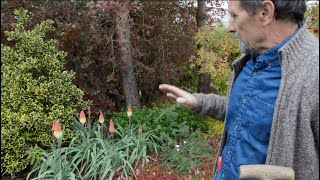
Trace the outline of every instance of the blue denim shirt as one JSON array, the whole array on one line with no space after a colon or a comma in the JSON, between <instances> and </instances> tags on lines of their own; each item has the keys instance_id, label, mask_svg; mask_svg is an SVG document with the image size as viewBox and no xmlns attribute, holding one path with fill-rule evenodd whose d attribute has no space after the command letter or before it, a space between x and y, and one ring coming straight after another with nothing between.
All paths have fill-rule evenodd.
<instances>
[{"instance_id":1,"label":"blue denim shirt","mask_svg":"<svg viewBox=\"0 0 320 180\"><path fill-rule=\"evenodd\" d=\"M227 140L222 152L222 165L220 170L214 178L216 180L224 179L229 180L235 180L239 179L238 172L240 165L251 164L264 164L266 159L274 109L275 103L277 98L281 77L281 66L278 57L278 51L297 31L282 42L264 52L256 57L252 57L246 64L235 81L231 94L230 101L226 115L226 120Z\"/></svg>"}]
</instances>

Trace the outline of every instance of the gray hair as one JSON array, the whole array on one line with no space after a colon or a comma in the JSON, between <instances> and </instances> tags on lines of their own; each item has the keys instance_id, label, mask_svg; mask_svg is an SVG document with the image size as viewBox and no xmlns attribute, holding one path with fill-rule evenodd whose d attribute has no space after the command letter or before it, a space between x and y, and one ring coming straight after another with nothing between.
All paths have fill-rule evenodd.
<instances>
[{"instance_id":1,"label":"gray hair","mask_svg":"<svg viewBox=\"0 0 320 180\"><path fill-rule=\"evenodd\" d=\"M298 24L304 21L304 14L306 10L306 1L304 0L271 0L274 4L275 8L275 19L278 20L289 20ZM258 9L262 7L263 3L264 0L241 0L240 3L242 8L249 14L255 15L257 13Z\"/></svg>"}]
</instances>

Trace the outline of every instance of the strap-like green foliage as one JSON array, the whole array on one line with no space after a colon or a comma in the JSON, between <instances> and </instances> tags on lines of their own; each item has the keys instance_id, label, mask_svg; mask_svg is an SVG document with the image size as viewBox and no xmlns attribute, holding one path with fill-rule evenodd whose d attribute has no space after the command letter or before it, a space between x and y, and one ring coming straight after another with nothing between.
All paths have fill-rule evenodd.
<instances>
[{"instance_id":1,"label":"strap-like green foliage","mask_svg":"<svg viewBox=\"0 0 320 180\"><path fill-rule=\"evenodd\" d=\"M64 138L66 138L70 135L69 127L76 114L76 108L81 107L86 107L89 103L82 100L83 92L72 83L75 74L63 68L64 59L67 53L58 50L56 46L57 41L52 39L45 41L44 39L46 31L55 29L52 27L53 21L47 20L35 26L34 30L26 30L25 26L28 21L29 17L26 10L20 9L15 11L16 18L16 22L12 23L13 31L6 31L5 34L11 46L7 45L1 44L1 60L2 64L1 69L1 173L4 174L8 173L13 175L28 166L26 150L35 145L46 146L50 145L53 139L51 128L51 124L52 120L58 120L65 127Z\"/></svg>"},{"instance_id":2,"label":"strap-like green foliage","mask_svg":"<svg viewBox=\"0 0 320 180\"><path fill-rule=\"evenodd\" d=\"M160 138L154 135L154 130L146 132L143 129L140 135L137 126L124 128L119 124L115 124L116 128L114 134L109 134L107 124L100 124L96 120L92 127L85 127L76 120L73 124L73 131L74 136L68 146L57 148L55 144L53 144L52 149L47 151L37 147L31 149L29 158L35 162L33 169L28 175L27 179L31 179L35 180L40 179L46 179L63 180L68 179L72 180L79 179L91 180L98 179L107 179L111 180L121 176L127 179L130 175L132 178L136 176L135 169L145 167L150 159L149 153L153 151L157 153L162 144Z\"/></svg>"}]
</instances>

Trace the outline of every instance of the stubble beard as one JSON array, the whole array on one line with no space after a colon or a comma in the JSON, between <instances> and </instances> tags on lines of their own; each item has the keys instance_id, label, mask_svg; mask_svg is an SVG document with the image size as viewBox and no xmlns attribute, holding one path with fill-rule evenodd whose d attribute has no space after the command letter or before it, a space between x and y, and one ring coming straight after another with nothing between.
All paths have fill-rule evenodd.
<instances>
[{"instance_id":1,"label":"stubble beard","mask_svg":"<svg viewBox=\"0 0 320 180\"><path fill-rule=\"evenodd\" d=\"M239 49L242 54L249 54L253 56L255 56L259 55L259 53L258 49L251 47L250 47L249 43L240 36L239 33L236 32L235 35L238 39L239 37Z\"/></svg>"}]
</instances>

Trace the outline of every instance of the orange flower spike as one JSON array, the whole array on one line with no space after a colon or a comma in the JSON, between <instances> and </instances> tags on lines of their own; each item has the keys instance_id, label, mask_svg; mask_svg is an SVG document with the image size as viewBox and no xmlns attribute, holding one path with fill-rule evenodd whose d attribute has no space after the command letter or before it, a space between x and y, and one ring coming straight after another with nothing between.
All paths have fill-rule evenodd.
<instances>
[{"instance_id":1,"label":"orange flower spike","mask_svg":"<svg viewBox=\"0 0 320 180\"><path fill-rule=\"evenodd\" d=\"M127 112L128 117L131 117L132 113L132 109L130 104L129 104Z\"/></svg>"},{"instance_id":2,"label":"orange flower spike","mask_svg":"<svg viewBox=\"0 0 320 180\"><path fill-rule=\"evenodd\" d=\"M86 122L86 118L85 114L83 110L81 110L79 118L81 124L85 124Z\"/></svg>"},{"instance_id":3,"label":"orange flower spike","mask_svg":"<svg viewBox=\"0 0 320 180\"><path fill-rule=\"evenodd\" d=\"M52 123L52 128L54 136L58 139L61 139L62 137L62 129L60 123L58 121L54 120Z\"/></svg>"},{"instance_id":4,"label":"orange flower spike","mask_svg":"<svg viewBox=\"0 0 320 180\"><path fill-rule=\"evenodd\" d=\"M110 119L109 126L109 132L112 133L115 131L114 124L112 119Z\"/></svg>"},{"instance_id":5,"label":"orange flower spike","mask_svg":"<svg viewBox=\"0 0 320 180\"><path fill-rule=\"evenodd\" d=\"M140 136L142 133L142 127L140 123L138 131Z\"/></svg>"},{"instance_id":6,"label":"orange flower spike","mask_svg":"<svg viewBox=\"0 0 320 180\"><path fill-rule=\"evenodd\" d=\"M99 123L103 124L104 122L104 116L102 112L100 111L99 119Z\"/></svg>"},{"instance_id":7,"label":"orange flower spike","mask_svg":"<svg viewBox=\"0 0 320 180\"><path fill-rule=\"evenodd\" d=\"M52 123L52 130L55 131L61 131L62 130L61 127L60 123L58 121L54 120Z\"/></svg>"}]
</instances>

